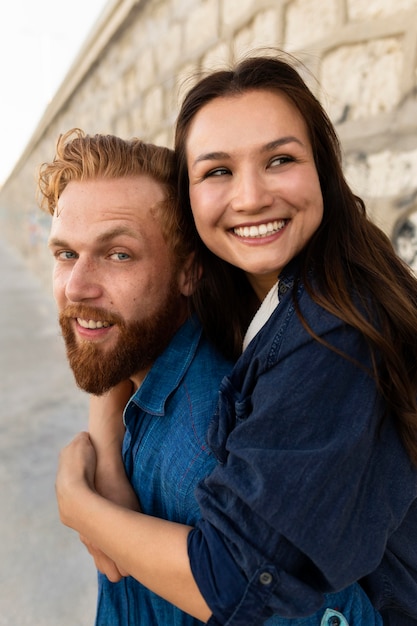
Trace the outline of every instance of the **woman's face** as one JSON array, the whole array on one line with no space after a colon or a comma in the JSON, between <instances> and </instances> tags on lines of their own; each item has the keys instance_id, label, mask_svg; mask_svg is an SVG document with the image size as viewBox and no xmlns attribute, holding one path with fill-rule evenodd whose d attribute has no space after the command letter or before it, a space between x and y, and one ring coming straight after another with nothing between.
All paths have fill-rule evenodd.
<instances>
[{"instance_id":1,"label":"woman's face","mask_svg":"<svg viewBox=\"0 0 417 626\"><path fill-rule=\"evenodd\" d=\"M286 264L301 251L321 223L323 212L323 199L306 124L298 110L285 95L270 90L252 90L241 95L216 98L207 104L195 115L189 130L186 146L191 205L197 229L202 239L211 251L223 259L245 271L258 296L263 299Z\"/></svg>"}]
</instances>

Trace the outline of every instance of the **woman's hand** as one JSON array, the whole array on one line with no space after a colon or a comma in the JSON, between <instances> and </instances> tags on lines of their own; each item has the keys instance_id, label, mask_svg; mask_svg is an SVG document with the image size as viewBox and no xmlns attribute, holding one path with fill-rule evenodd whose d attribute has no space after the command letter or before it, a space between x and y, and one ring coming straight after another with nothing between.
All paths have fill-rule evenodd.
<instances>
[{"instance_id":1,"label":"woman's hand","mask_svg":"<svg viewBox=\"0 0 417 626\"><path fill-rule=\"evenodd\" d=\"M211 613L195 582L190 567L187 548L188 537L191 527L181 524L168 521L127 509L101 496L95 489L96 453L88 433L82 431L61 452L56 480L56 492L60 516L63 523L76 531L94 545L100 547L102 554L109 555L113 569L108 572L110 580L116 581L124 570L152 591L191 615L202 621L207 621ZM118 567L118 563L122 564L123 569Z\"/></svg>"},{"instance_id":2,"label":"woman's hand","mask_svg":"<svg viewBox=\"0 0 417 626\"><path fill-rule=\"evenodd\" d=\"M134 510L139 510L139 502L126 476L122 456L122 446L125 429L123 421L123 411L133 391L131 381L129 380L121 383L99 397L93 395L90 399L89 424L89 434L97 455L97 462L95 476L95 487L100 494L118 504Z\"/></svg>"},{"instance_id":3,"label":"woman's hand","mask_svg":"<svg viewBox=\"0 0 417 626\"><path fill-rule=\"evenodd\" d=\"M77 530L80 511L81 493L90 492L95 492L95 477L97 457L88 432L81 432L61 451L56 481L56 493L60 518L63 524ZM92 542L80 535L80 538L94 559L97 569L108 577L111 582L118 582L123 577L129 575ZM119 500L119 504L128 508L135 507L138 511L138 500L125 475L124 476L125 487L119 490L118 497L114 497L113 501Z\"/></svg>"},{"instance_id":4,"label":"woman's hand","mask_svg":"<svg viewBox=\"0 0 417 626\"><path fill-rule=\"evenodd\" d=\"M61 451L56 479L56 493L60 517L62 523L72 528L76 517L79 499L79 495L82 493L95 491L94 481L96 466L96 453L88 432L81 432Z\"/></svg>"},{"instance_id":5,"label":"woman's hand","mask_svg":"<svg viewBox=\"0 0 417 626\"><path fill-rule=\"evenodd\" d=\"M110 582L115 583L119 582L124 577L130 575L124 569L120 567L109 557L106 554L87 539L81 535L79 535L81 541L86 547L93 559L97 570L106 576Z\"/></svg>"},{"instance_id":6,"label":"woman's hand","mask_svg":"<svg viewBox=\"0 0 417 626\"><path fill-rule=\"evenodd\" d=\"M99 397L93 395L90 399L89 426L90 438L94 445L97 457L95 476L95 488L98 493L107 499L126 508L136 511L140 510L139 501L126 475L122 457L122 445L125 429L123 422L123 411L133 392L132 382L127 380L114 387L108 392ZM113 582L117 582L124 576L129 575L92 543L80 534L80 538L93 558L97 569Z\"/></svg>"},{"instance_id":7,"label":"woman's hand","mask_svg":"<svg viewBox=\"0 0 417 626\"><path fill-rule=\"evenodd\" d=\"M123 419L123 413L127 403L134 391L131 380L127 380L120 383L101 396L90 396L89 423L89 432L93 443L97 451L99 464L101 454L107 454L108 449L110 451L106 460L111 462L115 451L117 451L120 458L125 429Z\"/></svg>"}]
</instances>

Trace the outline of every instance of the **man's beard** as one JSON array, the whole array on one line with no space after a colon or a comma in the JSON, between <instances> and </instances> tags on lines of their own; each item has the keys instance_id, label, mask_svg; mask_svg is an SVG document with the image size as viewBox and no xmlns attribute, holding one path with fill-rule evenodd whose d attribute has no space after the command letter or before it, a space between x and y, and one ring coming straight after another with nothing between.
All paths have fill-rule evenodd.
<instances>
[{"instance_id":1,"label":"man's beard","mask_svg":"<svg viewBox=\"0 0 417 626\"><path fill-rule=\"evenodd\" d=\"M167 346L178 327L183 305L177 285L173 283L168 291L165 301L161 303L151 316L143 320L126 323L123 319L102 309L81 305L73 305L66 308L60 315L59 320L66 346L68 360L78 386L90 394L101 395L117 384L150 367ZM72 325L76 317L84 319L106 320L113 324L118 325L119 335L116 346L108 350L102 348L100 343L77 340Z\"/></svg>"}]
</instances>

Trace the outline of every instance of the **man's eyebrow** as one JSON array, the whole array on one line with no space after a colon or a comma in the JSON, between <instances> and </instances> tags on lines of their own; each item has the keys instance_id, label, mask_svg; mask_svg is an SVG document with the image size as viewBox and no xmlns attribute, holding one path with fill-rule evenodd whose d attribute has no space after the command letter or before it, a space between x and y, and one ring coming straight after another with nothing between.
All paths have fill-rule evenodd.
<instances>
[{"instance_id":1,"label":"man's eyebrow","mask_svg":"<svg viewBox=\"0 0 417 626\"><path fill-rule=\"evenodd\" d=\"M268 152L275 149L287 144L295 142L301 146L305 146L304 145L301 140L294 136L285 136L283 137L269 142L262 147L262 152ZM194 160L193 165L203 161L209 161L227 159L231 157L227 152L221 151L211 151L213 152L203 153Z\"/></svg>"},{"instance_id":2,"label":"man's eyebrow","mask_svg":"<svg viewBox=\"0 0 417 626\"><path fill-rule=\"evenodd\" d=\"M61 239L55 238L49 238L47 244L48 248L52 248L59 247L68 248L70 247L67 242Z\"/></svg>"},{"instance_id":3,"label":"man's eyebrow","mask_svg":"<svg viewBox=\"0 0 417 626\"><path fill-rule=\"evenodd\" d=\"M99 235L96 240L99 243L106 243L119 236L129 236L136 239L140 238L138 231L129 227L124 226L120 226L112 229ZM65 240L53 237L48 240L48 247L51 248L61 247L64 248L71 248L71 245Z\"/></svg>"},{"instance_id":4,"label":"man's eyebrow","mask_svg":"<svg viewBox=\"0 0 417 626\"><path fill-rule=\"evenodd\" d=\"M105 243L119 236L128 236L137 239L139 238L139 233L134 229L130 227L126 226L119 226L103 233L97 237L97 241L101 243Z\"/></svg>"}]
</instances>

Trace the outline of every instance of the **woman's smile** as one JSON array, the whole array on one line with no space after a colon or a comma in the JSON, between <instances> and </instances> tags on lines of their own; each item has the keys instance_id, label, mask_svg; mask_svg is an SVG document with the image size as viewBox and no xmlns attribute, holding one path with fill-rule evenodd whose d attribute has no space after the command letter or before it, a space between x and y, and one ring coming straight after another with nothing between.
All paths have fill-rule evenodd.
<instances>
[{"instance_id":1,"label":"woman's smile","mask_svg":"<svg viewBox=\"0 0 417 626\"><path fill-rule=\"evenodd\" d=\"M233 228L233 233L238 237L244 239L264 239L273 235L283 230L289 220L280 219L266 222L266 223L248 225L238 226Z\"/></svg>"},{"instance_id":2,"label":"woman's smile","mask_svg":"<svg viewBox=\"0 0 417 626\"><path fill-rule=\"evenodd\" d=\"M218 256L246 272L249 280L261 298L266 295L268 286L272 287L281 271L304 247L322 222L323 202L319 179L307 127L299 111L286 96L277 91L253 90L234 96L218 97L202 107L191 123L187 141L187 160L189 171L191 205L197 229L204 243Z\"/></svg>"}]
</instances>

